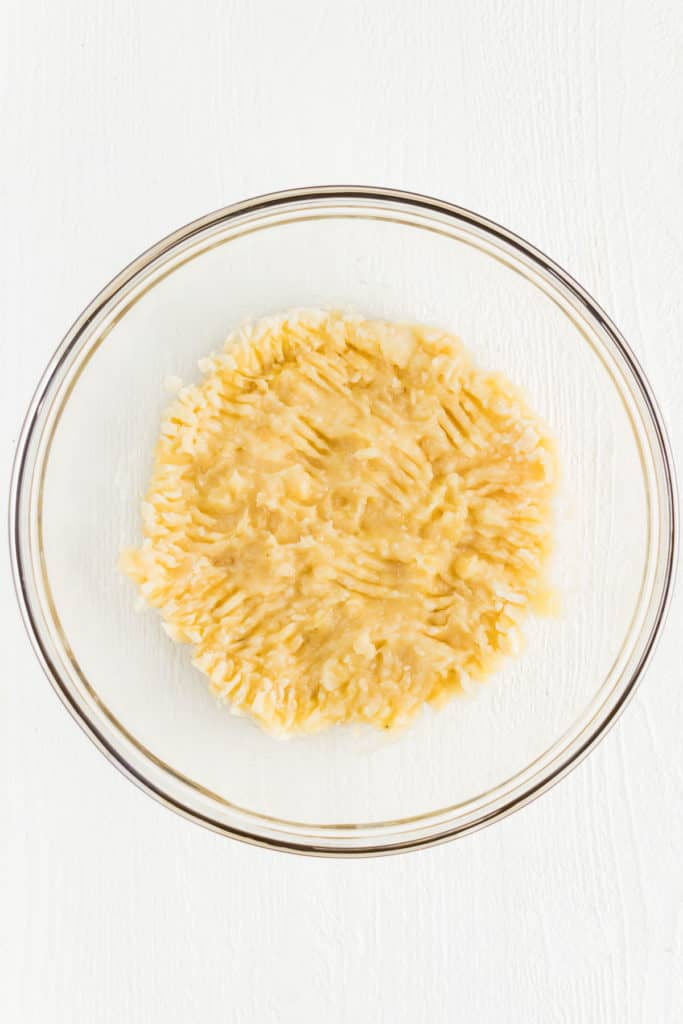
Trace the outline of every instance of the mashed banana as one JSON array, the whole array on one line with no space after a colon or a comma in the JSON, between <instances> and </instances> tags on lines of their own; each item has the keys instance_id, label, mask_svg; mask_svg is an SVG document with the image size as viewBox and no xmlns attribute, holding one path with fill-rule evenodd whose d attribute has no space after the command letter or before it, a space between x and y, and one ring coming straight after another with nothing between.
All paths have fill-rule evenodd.
<instances>
[{"instance_id":1,"label":"mashed banana","mask_svg":"<svg viewBox=\"0 0 683 1024\"><path fill-rule=\"evenodd\" d=\"M437 705L493 670L503 655L517 651L519 622L544 593L544 568L550 545L555 458L547 430L505 378L476 369L459 340L433 328L304 310L259 322L230 336L222 353L201 362L203 382L181 390L163 422L149 493L143 505L144 541L140 549L125 552L121 561L148 604L160 610L167 633L175 640L194 645L193 663L207 675L214 693L273 733L312 732L340 722L367 722L385 728L406 724L427 701Z\"/></svg>"}]
</instances>

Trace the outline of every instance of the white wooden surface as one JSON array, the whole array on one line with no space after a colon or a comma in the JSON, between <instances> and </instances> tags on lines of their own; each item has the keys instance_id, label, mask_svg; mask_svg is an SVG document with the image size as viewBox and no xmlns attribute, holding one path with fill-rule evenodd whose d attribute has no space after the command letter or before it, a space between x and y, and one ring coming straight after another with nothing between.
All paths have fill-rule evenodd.
<instances>
[{"instance_id":1,"label":"white wooden surface","mask_svg":"<svg viewBox=\"0 0 683 1024\"><path fill-rule=\"evenodd\" d=\"M683 171L683 9L677 0L477 0L373 0L290 0L121 0L5 0L1 7L0 364L3 379L1 477L5 485L21 415L49 354L75 315L107 279L148 244L190 218L246 195L298 184L345 182L394 185L450 198L508 224L555 257L601 300L632 342L656 387L677 451L683 451L682 375ZM359 862L318 861L287 857L230 843L183 822L139 793L100 757L61 708L35 663L19 623L2 550L0 595L5 662L0 691L1 1020L13 1022L316 1022L677 1022L683 1019L683 695L679 649L683 604L679 594L653 667L625 716L591 758L550 794L502 824L460 842L406 857Z\"/></svg>"}]
</instances>

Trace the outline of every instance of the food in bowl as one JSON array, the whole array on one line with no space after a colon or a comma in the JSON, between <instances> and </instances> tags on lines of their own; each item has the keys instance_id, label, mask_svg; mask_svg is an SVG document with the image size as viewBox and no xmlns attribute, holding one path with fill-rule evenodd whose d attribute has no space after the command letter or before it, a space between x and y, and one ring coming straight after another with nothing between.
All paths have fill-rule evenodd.
<instances>
[{"instance_id":1,"label":"food in bowl","mask_svg":"<svg viewBox=\"0 0 683 1024\"><path fill-rule=\"evenodd\" d=\"M557 472L553 441L546 426L504 376L479 370L458 338L436 328L318 310L297 310L245 326L230 335L222 352L201 361L202 381L179 391L162 424L151 482L142 508L144 537L141 547L123 552L122 565L148 605L159 610L170 638L193 646L193 662L208 678L212 692L274 734L311 733L340 723L366 723L383 729L405 727L426 703L437 706L483 679L520 646L520 624L530 609L542 610L548 595L547 570L552 538L552 502Z\"/></svg>"}]
</instances>

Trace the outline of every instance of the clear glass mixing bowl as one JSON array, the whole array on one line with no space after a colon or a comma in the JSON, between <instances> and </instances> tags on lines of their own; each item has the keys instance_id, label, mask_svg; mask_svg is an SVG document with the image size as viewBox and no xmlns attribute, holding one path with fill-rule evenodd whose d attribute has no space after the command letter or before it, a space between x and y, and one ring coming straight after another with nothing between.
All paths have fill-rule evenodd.
<instances>
[{"instance_id":1,"label":"clear glass mixing bowl","mask_svg":"<svg viewBox=\"0 0 683 1024\"><path fill-rule=\"evenodd\" d=\"M35 651L62 701L104 754L138 785L174 810L221 833L273 847L309 853L354 855L408 849L463 834L519 808L557 780L585 755L616 718L641 676L663 622L674 570L676 500L670 451L651 389L624 339L594 301L564 271L515 235L471 212L425 197L381 189L328 187L292 191L249 200L202 218L158 243L115 278L81 314L53 357L26 417L14 470L10 522L16 588ZM238 322L295 306L341 307L374 316L431 322L459 334L483 367L501 370L527 391L531 405L547 419L558 441L562 466L553 575L562 598L558 617L527 621L525 651L473 695L456 699L440 713L427 710L410 730L394 738L343 727L318 736L277 742L215 702L185 649L168 641L154 612L136 612L134 588L116 570L119 550L140 539L140 505L148 480L169 375L195 380L197 359L215 349Z\"/></svg>"}]
</instances>

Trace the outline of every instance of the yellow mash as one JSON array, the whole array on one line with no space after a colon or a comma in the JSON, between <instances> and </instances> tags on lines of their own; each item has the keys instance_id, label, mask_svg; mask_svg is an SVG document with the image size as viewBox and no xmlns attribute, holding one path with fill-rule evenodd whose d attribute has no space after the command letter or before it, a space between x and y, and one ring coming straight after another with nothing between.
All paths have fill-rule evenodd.
<instances>
[{"instance_id":1,"label":"yellow mash","mask_svg":"<svg viewBox=\"0 0 683 1024\"><path fill-rule=\"evenodd\" d=\"M437 329L304 309L261 321L230 336L223 352L201 362L202 383L181 389L163 421L150 488L143 506L144 539L141 548L123 553L123 566L149 605L159 609L170 637L193 646L193 662L208 678L212 691L272 733L313 732L336 723L363 722L386 728L406 724L426 701L439 705L472 680L482 679L519 646L518 624L544 591L544 568L551 541L551 501L555 471L554 449L545 427L506 378L477 369L459 340Z\"/></svg>"}]
</instances>

